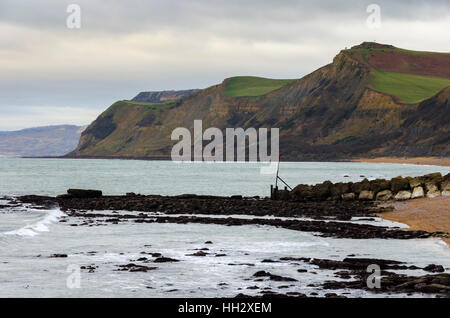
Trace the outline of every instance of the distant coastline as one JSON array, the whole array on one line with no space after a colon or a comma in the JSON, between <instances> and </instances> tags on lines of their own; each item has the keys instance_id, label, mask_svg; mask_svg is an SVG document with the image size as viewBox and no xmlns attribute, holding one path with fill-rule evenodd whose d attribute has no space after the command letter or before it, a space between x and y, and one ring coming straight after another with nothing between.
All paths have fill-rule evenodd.
<instances>
[{"instance_id":1,"label":"distant coastline","mask_svg":"<svg viewBox=\"0 0 450 318\"><path fill-rule=\"evenodd\" d=\"M443 166L450 166L450 157L414 157L410 158L392 157L380 157L376 158L363 158L353 159L331 160L321 161L323 160L312 160L290 161L283 161L286 162L358 162L381 163L404 164L426 165ZM137 157L117 156L112 157L110 156L48 156L30 157L24 156L20 158L43 159L107 159L130 160L160 161L170 161L172 157L168 156Z\"/></svg>"},{"instance_id":2,"label":"distant coastline","mask_svg":"<svg viewBox=\"0 0 450 318\"><path fill-rule=\"evenodd\" d=\"M368 158L354 159L353 162L360 162L383 163L406 164L426 165L445 166L450 166L450 157L414 157L410 158L392 157L380 157L378 158Z\"/></svg>"}]
</instances>

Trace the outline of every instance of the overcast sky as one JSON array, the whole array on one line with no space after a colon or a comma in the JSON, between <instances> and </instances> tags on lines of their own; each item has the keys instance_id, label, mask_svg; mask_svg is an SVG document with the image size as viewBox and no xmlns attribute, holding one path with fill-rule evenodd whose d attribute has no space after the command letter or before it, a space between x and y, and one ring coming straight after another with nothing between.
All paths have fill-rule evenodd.
<instances>
[{"instance_id":1,"label":"overcast sky","mask_svg":"<svg viewBox=\"0 0 450 318\"><path fill-rule=\"evenodd\" d=\"M450 1L371 1L229 0L162 0L158 1L146 0L71 1L57 0L0 0L0 130L10 130L50 124L88 124L116 100L133 98L139 91L178 89L203 88L219 83L225 78L238 75L251 75L276 78L299 78L330 62L341 49L367 41L375 41L409 49L450 52ZM65 21L69 15L66 11L69 4L78 4L81 9L81 29L69 29ZM377 3L381 9L381 28L367 27L367 5Z\"/></svg>"}]
</instances>

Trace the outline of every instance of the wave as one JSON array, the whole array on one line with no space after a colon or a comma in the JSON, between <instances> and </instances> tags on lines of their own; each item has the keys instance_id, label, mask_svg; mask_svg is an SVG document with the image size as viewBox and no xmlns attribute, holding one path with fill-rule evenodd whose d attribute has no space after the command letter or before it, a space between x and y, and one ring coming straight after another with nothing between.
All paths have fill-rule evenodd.
<instances>
[{"instance_id":1,"label":"wave","mask_svg":"<svg viewBox=\"0 0 450 318\"><path fill-rule=\"evenodd\" d=\"M48 225L55 223L59 220L59 218L66 215L59 209L50 210L46 216L41 220L33 224L25 226L19 229L6 232L2 234L6 235L29 236L30 237L38 235L41 232L48 232L49 230Z\"/></svg>"}]
</instances>

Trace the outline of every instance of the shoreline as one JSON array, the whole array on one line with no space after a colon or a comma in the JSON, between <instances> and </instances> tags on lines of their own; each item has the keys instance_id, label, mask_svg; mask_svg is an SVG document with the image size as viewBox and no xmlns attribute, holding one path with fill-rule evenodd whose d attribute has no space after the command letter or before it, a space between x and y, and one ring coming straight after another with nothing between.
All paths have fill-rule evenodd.
<instances>
[{"instance_id":1,"label":"shoreline","mask_svg":"<svg viewBox=\"0 0 450 318\"><path fill-rule=\"evenodd\" d=\"M351 161L356 162L381 163L405 164L425 165L444 166L450 166L450 157L414 157L410 158L392 157L381 157L377 158L365 158L355 159Z\"/></svg>"},{"instance_id":2,"label":"shoreline","mask_svg":"<svg viewBox=\"0 0 450 318\"><path fill-rule=\"evenodd\" d=\"M384 219L391 221L399 222L408 225L410 231L414 231L421 230L429 232L450 232L450 196L441 196L434 198L424 198L412 200L404 202L394 202L391 204L386 204L394 207L393 211L380 213L380 216ZM448 238L440 238L446 243L448 250L450 247L450 237Z\"/></svg>"}]
</instances>

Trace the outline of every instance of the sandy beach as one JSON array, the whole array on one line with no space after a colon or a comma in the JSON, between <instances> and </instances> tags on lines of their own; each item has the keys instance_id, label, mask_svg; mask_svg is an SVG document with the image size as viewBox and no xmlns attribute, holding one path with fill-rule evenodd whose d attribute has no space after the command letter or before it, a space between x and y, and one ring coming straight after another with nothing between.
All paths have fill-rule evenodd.
<instances>
[{"instance_id":1,"label":"sandy beach","mask_svg":"<svg viewBox=\"0 0 450 318\"><path fill-rule=\"evenodd\" d=\"M418 199L405 202L396 202L392 204L396 210L384 213L381 216L385 219L403 223L409 225L411 230L423 230L431 232L439 231L446 232L450 232L450 196L444 196L431 199L427 198ZM443 239L450 248L450 238Z\"/></svg>"},{"instance_id":2,"label":"sandy beach","mask_svg":"<svg viewBox=\"0 0 450 318\"><path fill-rule=\"evenodd\" d=\"M356 159L352 161L359 162L364 162L387 163L410 164L425 165L448 166L450 166L450 157L419 157L411 158L389 157L380 157L378 158L366 158Z\"/></svg>"}]
</instances>

